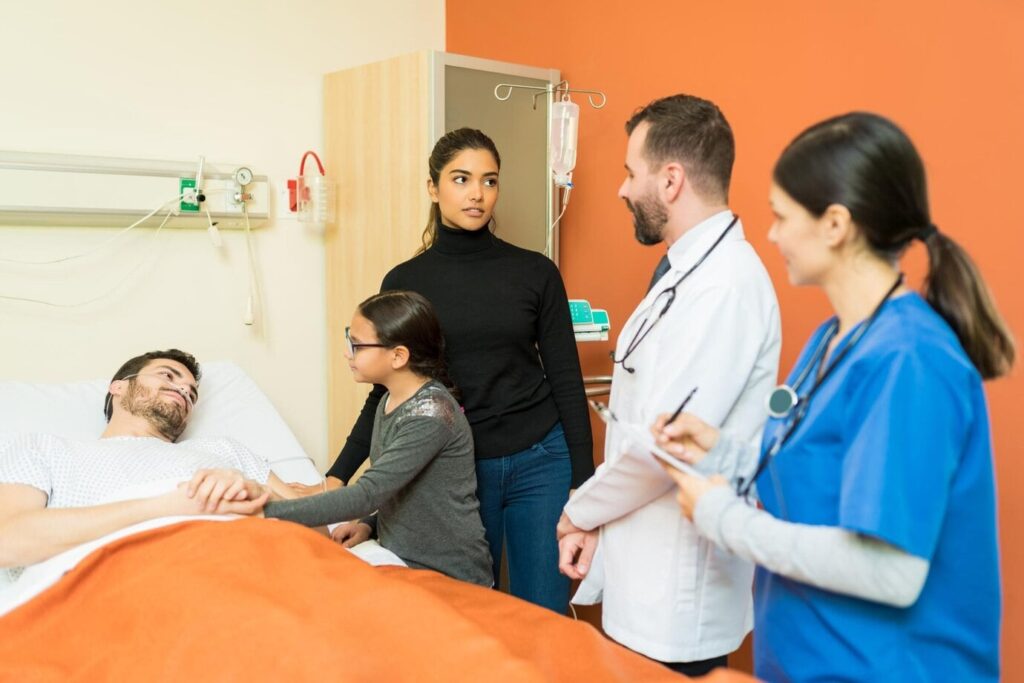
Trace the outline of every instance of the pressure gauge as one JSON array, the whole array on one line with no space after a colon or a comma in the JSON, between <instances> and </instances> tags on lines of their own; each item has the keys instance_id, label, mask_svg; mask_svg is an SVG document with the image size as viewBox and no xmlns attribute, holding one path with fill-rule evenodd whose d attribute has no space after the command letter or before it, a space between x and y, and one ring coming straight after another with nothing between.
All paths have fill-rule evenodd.
<instances>
[{"instance_id":1,"label":"pressure gauge","mask_svg":"<svg viewBox=\"0 0 1024 683\"><path fill-rule=\"evenodd\" d=\"M239 186L244 187L251 183L253 179L253 173L248 167L239 167L234 173L234 180Z\"/></svg>"}]
</instances>

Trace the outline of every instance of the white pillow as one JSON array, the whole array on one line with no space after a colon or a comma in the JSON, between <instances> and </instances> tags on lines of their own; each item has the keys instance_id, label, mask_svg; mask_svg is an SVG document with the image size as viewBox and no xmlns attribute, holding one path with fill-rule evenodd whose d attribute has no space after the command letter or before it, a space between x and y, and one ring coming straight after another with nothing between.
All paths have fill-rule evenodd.
<instances>
[{"instance_id":1,"label":"white pillow","mask_svg":"<svg viewBox=\"0 0 1024 683\"><path fill-rule=\"evenodd\" d=\"M267 460L281 480L314 484L323 480L315 466L268 398L241 368L231 361L202 363L202 378L200 382L200 398L187 428L179 441L200 437L231 437ZM102 409L110 379L102 379L88 382L53 384L8 381L0 382L0 441L20 433L45 433L75 439L94 439L101 434L107 423ZM0 570L0 591L9 583L8 572Z\"/></svg>"},{"instance_id":2,"label":"white pillow","mask_svg":"<svg viewBox=\"0 0 1024 683\"><path fill-rule=\"evenodd\" d=\"M200 437L231 437L266 459L281 479L312 484L322 481L318 471L267 397L244 371L232 362L216 361L202 364L202 378L200 382L200 398L187 428L179 441ZM8 381L0 382L0 439L20 433L46 433L74 439L98 438L107 424L102 409L110 379L102 379L97 381L53 384Z\"/></svg>"}]
</instances>

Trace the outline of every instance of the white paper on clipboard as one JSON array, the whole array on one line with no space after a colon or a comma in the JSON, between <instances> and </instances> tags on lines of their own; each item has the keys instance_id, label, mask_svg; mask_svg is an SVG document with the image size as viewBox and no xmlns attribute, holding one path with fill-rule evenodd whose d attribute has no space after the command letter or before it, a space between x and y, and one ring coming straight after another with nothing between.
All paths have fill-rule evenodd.
<instances>
[{"instance_id":1,"label":"white paper on clipboard","mask_svg":"<svg viewBox=\"0 0 1024 683\"><path fill-rule=\"evenodd\" d=\"M706 479L706 476L697 471L693 466L678 459L662 449L655 441L649 430L637 424L627 423L617 420L607 407L595 401L590 401L591 406L604 422L613 426L622 435L624 439L632 444L636 450L640 450L682 472L700 479Z\"/></svg>"},{"instance_id":2,"label":"white paper on clipboard","mask_svg":"<svg viewBox=\"0 0 1024 683\"><path fill-rule=\"evenodd\" d=\"M688 475L701 479L706 479L705 475L701 474L692 466L678 459L665 451L656 444L653 437L648 430L636 424L626 423L616 421L612 423L623 434L625 439L637 447L647 452L655 458Z\"/></svg>"}]
</instances>

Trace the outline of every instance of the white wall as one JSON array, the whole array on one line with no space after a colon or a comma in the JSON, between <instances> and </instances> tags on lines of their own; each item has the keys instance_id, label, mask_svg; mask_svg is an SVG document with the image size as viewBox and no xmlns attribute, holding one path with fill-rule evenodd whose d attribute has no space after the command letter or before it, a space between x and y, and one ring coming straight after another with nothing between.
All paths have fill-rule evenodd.
<instances>
[{"instance_id":1,"label":"white wall","mask_svg":"<svg viewBox=\"0 0 1024 683\"><path fill-rule=\"evenodd\" d=\"M202 153L212 163L244 163L279 187L296 174L302 151L321 147L321 78L324 73L417 50L444 48L444 0L331 1L117 0L84 3L68 0L6 3L0 27L0 149L190 161ZM266 317L262 329L241 324L247 291L244 240L240 232L224 232L224 250L216 252L203 230L166 230L155 239L153 229L131 235L115 250L73 266L33 268L0 264L0 295L40 297L66 302L88 299L130 276L114 294L82 308L56 309L0 299L0 378L55 381L109 376L123 360L141 351L176 346L194 352L200 360L231 359L243 366L267 392L309 453L324 467L332 458L326 444L326 354L341 351L325 348L324 251L321 240L291 218L278 217L255 234ZM0 226L0 257L17 258L75 253L113 234L109 229L23 228Z\"/></svg>"}]
</instances>

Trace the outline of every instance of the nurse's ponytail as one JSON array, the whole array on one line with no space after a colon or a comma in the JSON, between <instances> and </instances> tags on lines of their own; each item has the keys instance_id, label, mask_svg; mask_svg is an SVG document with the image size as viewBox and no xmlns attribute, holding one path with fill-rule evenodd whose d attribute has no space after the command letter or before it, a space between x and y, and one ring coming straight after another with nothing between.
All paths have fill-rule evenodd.
<instances>
[{"instance_id":1,"label":"nurse's ponytail","mask_svg":"<svg viewBox=\"0 0 1024 683\"><path fill-rule=\"evenodd\" d=\"M935 310L941 314L956 332L966 352L983 377L989 379L1004 375L1011 369L1015 355L1014 340L996 307L992 297L974 262L963 248L933 226L928 226L919 237L926 243L929 259L929 267L925 285L925 297Z\"/></svg>"},{"instance_id":2,"label":"nurse's ponytail","mask_svg":"<svg viewBox=\"0 0 1024 683\"><path fill-rule=\"evenodd\" d=\"M379 343L389 347L404 346L409 352L408 367L419 376L435 380L447 388L455 398L459 400L459 392L449 376L445 354L445 341L439 321L433 308L427 299L418 293L398 290L381 292L358 305L358 312L374 325Z\"/></svg>"},{"instance_id":3,"label":"nurse's ponytail","mask_svg":"<svg viewBox=\"0 0 1024 683\"><path fill-rule=\"evenodd\" d=\"M854 222L874 252L887 260L896 260L916 238L925 243L930 261L923 294L931 306L944 318L957 335L967 355L985 380L1004 376L1014 364L1015 342L975 264L965 251L931 222L923 162L907 135L891 121L874 114L855 112L823 121L805 130L786 148L774 168L774 182L813 215L821 217L831 204L847 207Z\"/></svg>"},{"instance_id":4,"label":"nurse's ponytail","mask_svg":"<svg viewBox=\"0 0 1024 683\"><path fill-rule=\"evenodd\" d=\"M480 130L469 128L460 128L448 132L437 141L428 160L429 177L436 187L440 184L442 170L460 153L468 149L481 149L491 153L499 170L501 165L500 156L493 140ZM439 205L435 202L431 202L427 223L422 235L422 246L416 253L422 253L431 247L436 240L438 227L442 222Z\"/></svg>"}]
</instances>

